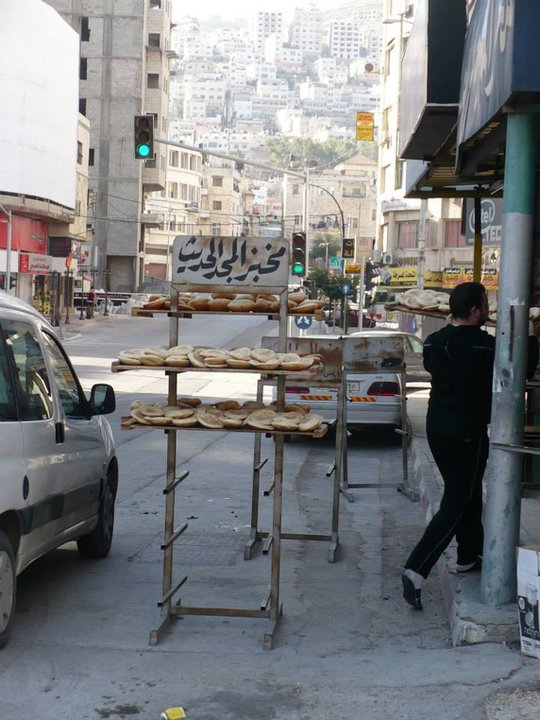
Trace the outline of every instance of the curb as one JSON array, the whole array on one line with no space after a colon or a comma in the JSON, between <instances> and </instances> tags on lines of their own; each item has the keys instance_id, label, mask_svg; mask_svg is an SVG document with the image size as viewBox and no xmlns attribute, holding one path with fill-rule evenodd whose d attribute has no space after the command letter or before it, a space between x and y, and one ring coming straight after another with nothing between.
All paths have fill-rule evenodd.
<instances>
[{"instance_id":1,"label":"curb","mask_svg":"<svg viewBox=\"0 0 540 720\"><path fill-rule=\"evenodd\" d=\"M519 642L520 636L517 610L513 603L497 607L486 606L481 602L480 587L480 573L473 573L469 575L456 575L454 568L454 543L442 555L437 564L437 568L446 610L449 620L453 646L492 642ZM434 462L428 454L427 441L423 438L413 435L411 447L412 464L416 485L424 511L427 525L438 507L442 496L442 480Z\"/></svg>"}]
</instances>

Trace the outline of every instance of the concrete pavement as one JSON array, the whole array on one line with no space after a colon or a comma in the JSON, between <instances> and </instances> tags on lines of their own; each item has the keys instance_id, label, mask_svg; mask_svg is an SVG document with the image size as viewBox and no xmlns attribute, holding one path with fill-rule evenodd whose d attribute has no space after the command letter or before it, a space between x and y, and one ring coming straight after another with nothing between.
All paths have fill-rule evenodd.
<instances>
[{"instance_id":1,"label":"concrete pavement","mask_svg":"<svg viewBox=\"0 0 540 720\"><path fill-rule=\"evenodd\" d=\"M162 536L165 441L162 431L120 432L117 419L134 398L162 398L166 382L150 370L111 376L108 365L119 348L166 342L166 319L115 318L92 320L66 346L87 389L93 382L110 381L118 391L119 412L111 420L117 440L121 474L113 552L106 561L82 561L70 545L37 562L21 578L16 623L11 643L2 652L3 669L0 678L0 720L78 718L82 720L157 720L163 708L181 704L193 720L311 720L316 716L346 720L448 720L467 719L513 720L508 703L530 702L537 690L539 661L522 657L514 642L491 641L454 648L443 597L435 572L424 589L424 612L413 611L401 598L400 572L405 559L426 521L421 503L413 503L387 484L401 480L401 449L393 433L358 432L350 439L350 482L366 482L381 486L353 490L354 503L341 498L339 557L335 564L328 563L325 542L283 541L281 598L285 609L273 651L262 650L265 620L228 618L190 617L175 621L168 636L156 647L148 647L148 634L160 619L156 603L161 591L160 541ZM190 526L179 551L177 572L190 575L181 597L198 604L259 603L268 586L268 559L259 551L246 563L241 552L249 521L252 438L248 434L187 432L180 434L179 459L191 472L178 494L177 520L189 519ZM283 530L327 533L330 521L331 486L325 474L332 457L332 438L319 441L297 441L286 446ZM184 379L183 388L203 398L251 395L252 379L203 373ZM265 323L203 326L191 322L184 337L215 342L242 337L248 345L271 329ZM410 399L416 435L413 441L415 473L419 482L429 455L420 460L423 397ZM269 527L271 498L261 498L262 526ZM271 455L272 441L264 439L264 450ZM263 488L272 474L266 467Z\"/></svg>"}]
</instances>

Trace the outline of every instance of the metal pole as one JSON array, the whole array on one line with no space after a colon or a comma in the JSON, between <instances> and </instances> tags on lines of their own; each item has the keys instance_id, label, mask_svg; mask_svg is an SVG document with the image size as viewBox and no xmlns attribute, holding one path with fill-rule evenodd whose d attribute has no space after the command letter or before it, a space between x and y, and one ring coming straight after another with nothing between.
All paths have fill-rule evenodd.
<instances>
[{"instance_id":1,"label":"metal pole","mask_svg":"<svg viewBox=\"0 0 540 720\"><path fill-rule=\"evenodd\" d=\"M485 533L481 590L483 604L494 606L516 600L516 547L519 543L521 488L523 472L523 456L499 448L495 444L522 445L525 411L525 377L531 266L533 245L533 224L535 193L535 162L537 151L535 136L536 115L510 112L507 116L507 135L505 157L505 180L496 348L493 387L492 420L490 442L490 458L487 476L487 500L485 516Z\"/></svg>"},{"instance_id":2,"label":"metal pole","mask_svg":"<svg viewBox=\"0 0 540 720\"><path fill-rule=\"evenodd\" d=\"M364 300L365 278L365 265L366 261L365 256L362 256L361 261L361 269L359 285L358 290L358 330L361 330L363 327L363 316Z\"/></svg>"},{"instance_id":3,"label":"metal pole","mask_svg":"<svg viewBox=\"0 0 540 720\"><path fill-rule=\"evenodd\" d=\"M481 219L481 197L474 197L474 223L475 231L474 235L473 268L473 281L477 282L481 281L482 246Z\"/></svg>"},{"instance_id":4,"label":"metal pole","mask_svg":"<svg viewBox=\"0 0 540 720\"><path fill-rule=\"evenodd\" d=\"M309 273L310 240L309 233L309 215L310 211L309 204L309 168L306 166L303 205L303 229L306 239L306 269Z\"/></svg>"},{"instance_id":5,"label":"metal pole","mask_svg":"<svg viewBox=\"0 0 540 720\"><path fill-rule=\"evenodd\" d=\"M426 225L427 203L427 199L423 198L422 197L420 205L419 226L418 249L418 280L417 284L420 289L424 289L424 275L425 253L425 233Z\"/></svg>"}]
</instances>

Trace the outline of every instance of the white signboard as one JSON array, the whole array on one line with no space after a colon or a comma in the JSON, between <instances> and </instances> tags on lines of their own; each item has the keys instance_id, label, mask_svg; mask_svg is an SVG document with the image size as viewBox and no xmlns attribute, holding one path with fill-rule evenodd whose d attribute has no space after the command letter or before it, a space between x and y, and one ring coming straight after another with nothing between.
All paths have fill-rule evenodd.
<instances>
[{"instance_id":1,"label":"white signboard","mask_svg":"<svg viewBox=\"0 0 540 720\"><path fill-rule=\"evenodd\" d=\"M217 285L234 288L239 287L254 289L267 287L282 288L287 287L289 264L289 243L282 238L267 238L188 236L177 236L174 241L172 257L172 282L176 285Z\"/></svg>"}]
</instances>

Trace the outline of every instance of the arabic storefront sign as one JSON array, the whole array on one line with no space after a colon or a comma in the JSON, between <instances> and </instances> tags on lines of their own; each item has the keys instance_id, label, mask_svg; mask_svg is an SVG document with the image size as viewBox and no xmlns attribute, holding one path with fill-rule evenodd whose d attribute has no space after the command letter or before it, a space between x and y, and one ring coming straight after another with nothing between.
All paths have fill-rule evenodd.
<instances>
[{"instance_id":1,"label":"arabic storefront sign","mask_svg":"<svg viewBox=\"0 0 540 720\"><path fill-rule=\"evenodd\" d=\"M356 141L366 141L373 142L374 138L374 114L367 112L356 112Z\"/></svg>"},{"instance_id":2,"label":"arabic storefront sign","mask_svg":"<svg viewBox=\"0 0 540 720\"><path fill-rule=\"evenodd\" d=\"M223 285L233 287L286 287L288 282L289 258L289 243L282 238L246 238L195 236L177 236L174 241L172 260L172 282L176 285Z\"/></svg>"},{"instance_id":3,"label":"arabic storefront sign","mask_svg":"<svg viewBox=\"0 0 540 720\"><path fill-rule=\"evenodd\" d=\"M391 287L415 287L417 284L417 268L413 266L402 266L404 267L387 268L381 269L381 280L385 285L389 285ZM383 281L382 276L384 272L389 272L389 278Z\"/></svg>"},{"instance_id":4,"label":"arabic storefront sign","mask_svg":"<svg viewBox=\"0 0 540 720\"><path fill-rule=\"evenodd\" d=\"M19 258L19 272L24 273L28 273L36 275L47 275L51 273L52 269L52 256L29 253L20 253Z\"/></svg>"},{"instance_id":5,"label":"arabic storefront sign","mask_svg":"<svg viewBox=\"0 0 540 720\"><path fill-rule=\"evenodd\" d=\"M443 271L435 271L427 270L424 274L424 288L441 288L443 281Z\"/></svg>"},{"instance_id":6,"label":"arabic storefront sign","mask_svg":"<svg viewBox=\"0 0 540 720\"><path fill-rule=\"evenodd\" d=\"M473 268L452 267L443 269L443 278L442 287L445 289L451 289L464 282L473 282ZM487 290L498 290L498 270L494 268L486 268L481 270L481 281Z\"/></svg>"}]
</instances>

